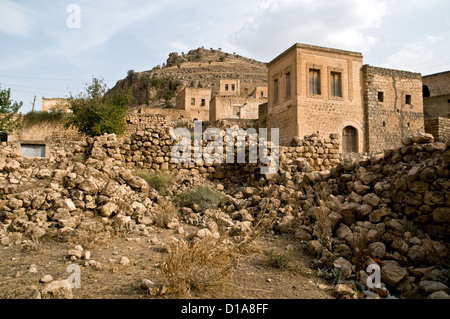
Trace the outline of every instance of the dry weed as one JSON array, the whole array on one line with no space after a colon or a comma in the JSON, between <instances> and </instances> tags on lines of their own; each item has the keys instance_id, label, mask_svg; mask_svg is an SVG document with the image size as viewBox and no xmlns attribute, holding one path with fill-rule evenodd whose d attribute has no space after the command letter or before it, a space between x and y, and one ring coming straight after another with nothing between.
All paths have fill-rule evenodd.
<instances>
[{"instance_id":1,"label":"dry weed","mask_svg":"<svg viewBox=\"0 0 450 319\"><path fill-rule=\"evenodd\" d=\"M171 222L178 219L178 215L176 209L172 203L169 202L164 205L160 206L160 208L156 214L155 225L161 228L166 228L170 222Z\"/></svg>"},{"instance_id":2,"label":"dry weed","mask_svg":"<svg viewBox=\"0 0 450 319\"><path fill-rule=\"evenodd\" d=\"M162 266L162 273L167 280L169 292L178 295L184 295L192 289L200 291L210 290L216 288L221 288L229 284L234 274L235 254L233 248L228 248L221 245L220 241L209 238L200 241L192 242L179 241L171 245L168 259Z\"/></svg>"}]
</instances>

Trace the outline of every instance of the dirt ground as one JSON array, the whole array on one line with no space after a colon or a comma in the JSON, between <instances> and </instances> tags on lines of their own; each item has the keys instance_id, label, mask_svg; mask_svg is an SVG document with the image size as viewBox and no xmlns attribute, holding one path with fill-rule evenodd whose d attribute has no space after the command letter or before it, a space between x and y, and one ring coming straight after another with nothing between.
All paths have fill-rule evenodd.
<instances>
[{"instance_id":1,"label":"dirt ground","mask_svg":"<svg viewBox=\"0 0 450 319\"><path fill-rule=\"evenodd\" d=\"M81 288L73 289L74 299L192 299L333 299L332 287L324 280L316 276L316 272L309 267L311 259L303 250L300 242L281 235L266 233L254 241L249 252L239 255L233 281L226 288L203 292L191 290L189 294L181 296L167 295L158 297L150 296L139 287L142 279L147 278L154 282L165 282L159 266L168 258L167 248L171 237L181 236L175 231L157 229L153 236L145 237L131 234L105 238L100 237L91 242L58 242L50 239L42 241L38 247L26 248L21 245L0 246L0 299L28 299L33 287L41 291L46 285L39 280L46 275L52 276L54 280L65 280L72 274L66 271L70 264L79 264L81 271ZM68 249L73 249L78 244L91 252L91 259L101 263L103 268L95 270L93 266L85 267L83 260L70 261L67 255ZM288 257L287 269L276 268L269 261L269 257L263 252L273 250ZM120 264L121 257L127 257L131 262L125 266ZM30 272L30 267L35 264L37 272Z\"/></svg>"}]
</instances>

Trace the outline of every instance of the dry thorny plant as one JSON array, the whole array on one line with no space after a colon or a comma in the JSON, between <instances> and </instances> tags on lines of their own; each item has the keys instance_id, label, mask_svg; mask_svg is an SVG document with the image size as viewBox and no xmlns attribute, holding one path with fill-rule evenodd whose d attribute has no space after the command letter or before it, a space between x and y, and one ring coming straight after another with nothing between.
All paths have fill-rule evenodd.
<instances>
[{"instance_id":1,"label":"dry thorny plant","mask_svg":"<svg viewBox=\"0 0 450 319\"><path fill-rule=\"evenodd\" d=\"M170 293L177 295L184 295L190 292L192 289L202 291L225 287L230 284L234 275L234 271L237 267L240 254L244 253L249 250L249 245L265 231L274 225L276 217L270 211L270 205L267 201L267 204L262 206L261 210L254 225L252 233L244 237L242 241L235 245L232 244L228 234L224 234L219 238L207 237L202 240L186 241L184 239L170 245L168 258L161 266L161 270L168 283L168 289Z\"/></svg>"}]
</instances>

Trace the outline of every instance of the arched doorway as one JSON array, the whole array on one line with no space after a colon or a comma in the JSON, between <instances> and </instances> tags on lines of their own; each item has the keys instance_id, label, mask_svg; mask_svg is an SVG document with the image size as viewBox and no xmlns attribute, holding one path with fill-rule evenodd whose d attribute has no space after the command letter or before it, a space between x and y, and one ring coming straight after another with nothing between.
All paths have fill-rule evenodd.
<instances>
[{"instance_id":1,"label":"arched doorway","mask_svg":"<svg viewBox=\"0 0 450 319\"><path fill-rule=\"evenodd\" d=\"M429 89L427 85L423 85L423 97L426 98L431 96L430 90Z\"/></svg>"},{"instance_id":2,"label":"arched doorway","mask_svg":"<svg viewBox=\"0 0 450 319\"><path fill-rule=\"evenodd\" d=\"M343 145L343 152L344 154L351 153L357 153L359 152L358 141L358 133L357 129L351 126L348 126L344 128L343 133L343 137L342 141Z\"/></svg>"}]
</instances>

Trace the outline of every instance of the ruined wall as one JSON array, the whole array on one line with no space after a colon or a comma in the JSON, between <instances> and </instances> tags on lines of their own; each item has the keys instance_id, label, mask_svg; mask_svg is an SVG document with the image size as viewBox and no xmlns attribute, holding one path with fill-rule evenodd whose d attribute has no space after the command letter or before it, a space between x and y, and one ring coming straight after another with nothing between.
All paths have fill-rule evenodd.
<instances>
[{"instance_id":1,"label":"ruined wall","mask_svg":"<svg viewBox=\"0 0 450 319\"><path fill-rule=\"evenodd\" d=\"M364 72L365 97L366 121L366 142L368 152L381 152L385 149L398 147L402 137L409 134L414 133L424 132L423 100L422 95L422 84L421 75L416 73L386 69L364 65Z\"/></svg>"},{"instance_id":2,"label":"ruined wall","mask_svg":"<svg viewBox=\"0 0 450 319\"><path fill-rule=\"evenodd\" d=\"M264 103L265 99L256 99L245 97L217 96L212 99L211 103L209 121L213 122L222 119L258 119L259 105Z\"/></svg>"},{"instance_id":3,"label":"ruined wall","mask_svg":"<svg viewBox=\"0 0 450 319\"><path fill-rule=\"evenodd\" d=\"M450 118L443 118L439 117L437 118L425 119L425 132L433 135L435 139L435 141L441 142L445 142L450 139Z\"/></svg>"},{"instance_id":4,"label":"ruined wall","mask_svg":"<svg viewBox=\"0 0 450 319\"><path fill-rule=\"evenodd\" d=\"M21 145L45 145L45 157L50 158L56 156L56 154L63 152L72 152L75 145L84 140L85 136L81 134L73 127L66 128L63 123L53 122L40 122L42 123L30 124L25 123L21 130L14 133L8 136L8 145L17 151L17 152L21 157L22 155Z\"/></svg>"},{"instance_id":5,"label":"ruined wall","mask_svg":"<svg viewBox=\"0 0 450 319\"><path fill-rule=\"evenodd\" d=\"M428 118L442 117L449 118L450 116L450 71L426 76L423 77L424 101L424 109L425 117Z\"/></svg>"}]
</instances>

